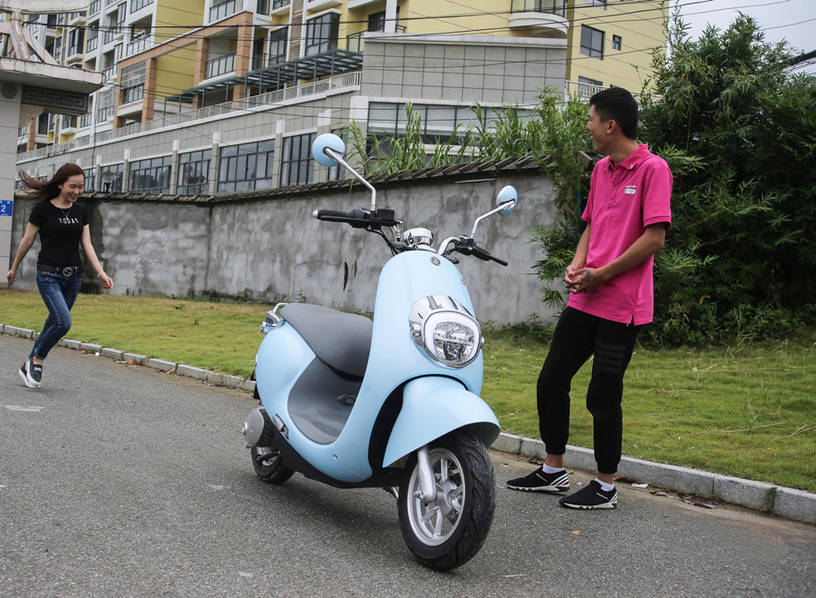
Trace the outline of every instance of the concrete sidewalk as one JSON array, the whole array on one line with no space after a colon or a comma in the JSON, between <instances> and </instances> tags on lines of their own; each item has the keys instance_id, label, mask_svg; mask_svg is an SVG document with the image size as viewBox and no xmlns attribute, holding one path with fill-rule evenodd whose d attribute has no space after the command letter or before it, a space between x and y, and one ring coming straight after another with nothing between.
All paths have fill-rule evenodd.
<instances>
[{"instance_id":1,"label":"concrete sidewalk","mask_svg":"<svg viewBox=\"0 0 816 598\"><path fill-rule=\"evenodd\" d=\"M665 489L716 500L793 520L816 524L816 494L801 490L676 466L646 461L624 456L619 465L618 476ZM255 385L253 381L191 366L162 360L78 340L63 339L59 345L136 365L141 365L214 384L253 392ZM545 449L543 441L502 433L490 448L541 462L545 457ZM593 450L569 445L564 459L567 467L592 472L596 467ZM36 331L0 323L0 332L12 336L35 339Z\"/></svg>"}]
</instances>

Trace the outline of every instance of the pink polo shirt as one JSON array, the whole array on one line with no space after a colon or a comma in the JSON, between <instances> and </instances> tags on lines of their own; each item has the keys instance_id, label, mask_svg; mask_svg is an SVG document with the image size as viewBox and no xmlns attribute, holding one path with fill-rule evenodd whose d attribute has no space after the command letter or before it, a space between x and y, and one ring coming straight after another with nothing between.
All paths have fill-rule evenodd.
<instances>
[{"instance_id":1,"label":"pink polo shirt","mask_svg":"<svg viewBox=\"0 0 816 598\"><path fill-rule=\"evenodd\" d=\"M671 224L670 200L673 178L667 163L659 157L649 152L647 144L641 144L638 149L617 165L607 156L597 163L592 173L589 196L582 218L591 225L586 267L599 268L617 258L642 235L648 225L664 222ZM570 307L611 321L641 325L653 320L653 255L643 263L603 283L595 292L570 294L568 301Z\"/></svg>"}]
</instances>

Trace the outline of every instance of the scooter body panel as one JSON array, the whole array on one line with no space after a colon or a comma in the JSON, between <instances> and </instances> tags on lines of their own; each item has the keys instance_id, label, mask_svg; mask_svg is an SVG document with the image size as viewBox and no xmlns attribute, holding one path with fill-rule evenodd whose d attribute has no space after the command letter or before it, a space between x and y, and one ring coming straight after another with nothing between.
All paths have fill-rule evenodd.
<instances>
[{"instance_id":1,"label":"scooter body panel","mask_svg":"<svg viewBox=\"0 0 816 598\"><path fill-rule=\"evenodd\" d=\"M403 393L403 406L393 428L385 453L383 466L387 467L421 447L453 430L470 426L479 439L488 447L500 433L499 423L490 407L478 396L470 392L459 382L450 378L438 376L429 376L410 381L405 386Z\"/></svg>"},{"instance_id":2,"label":"scooter body panel","mask_svg":"<svg viewBox=\"0 0 816 598\"><path fill-rule=\"evenodd\" d=\"M481 351L473 362L462 368L451 368L434 360L411 338L409 322L410 311L416 301L430 295L445 295L453 298L473 313L473 306L461 274L451 262L430 251L408 251L394 256L385 264L381 272L376 296L371 349L361 388L344 427L335 441L329 444L318 444L303 435L294 424L286 408L288 396L294 384L315 356L291 325L284 324L270 331L262 343L256 358L256 377L262 402L270 415L277 414L289 430L289 442L292 448L323 474L346 483L362 482L373 474L369 461L369 446L376 419L387 397L399 386L410 380L430 376L437 380L453 378L476 399L481 391L483 364ZM442 435L462 426L462 418L449 411L442 415L432 410L425 415Z\"/></svg>"}]
</instances>

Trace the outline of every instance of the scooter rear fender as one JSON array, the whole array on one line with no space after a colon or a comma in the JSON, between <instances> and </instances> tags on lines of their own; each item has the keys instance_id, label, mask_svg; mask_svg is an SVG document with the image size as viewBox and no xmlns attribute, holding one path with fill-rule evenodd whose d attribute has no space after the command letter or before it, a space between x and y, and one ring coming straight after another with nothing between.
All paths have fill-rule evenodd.
<instances>
[{"instance_id":1,"label":"scooter rear fender","mask_svg":"<svg viewBox=\"0 0 816 598\"><path fill-rule=\"evenodd\" d=\"M468 428L485 446L489 446L500 433L499 423L490 407L477 395L468 391L463 385L454 379L442 376L426 376L408 382L404 387L402 408L394 424L384 455L383 467L389 467L400 459L432 441L460 428Z\"/></svg>"}]
</instances>

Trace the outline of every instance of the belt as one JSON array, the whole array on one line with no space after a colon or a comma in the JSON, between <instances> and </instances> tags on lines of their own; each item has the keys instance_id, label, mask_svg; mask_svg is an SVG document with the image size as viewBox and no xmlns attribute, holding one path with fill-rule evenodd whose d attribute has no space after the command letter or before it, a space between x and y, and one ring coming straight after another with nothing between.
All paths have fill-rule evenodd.
<instances>
[{"instance_id":1,"label":"belt","mask_svg":"<svg viewBox=\"0 0 816 598\"><path fill-rule=\"evenodd\" d=\"M37 264L37 270L40 271L55 274L61 274L66 277L72 276L78 272L80 267L78 266L69 266L59 267L41 264Z\"/></svg>"}]
</instances>

